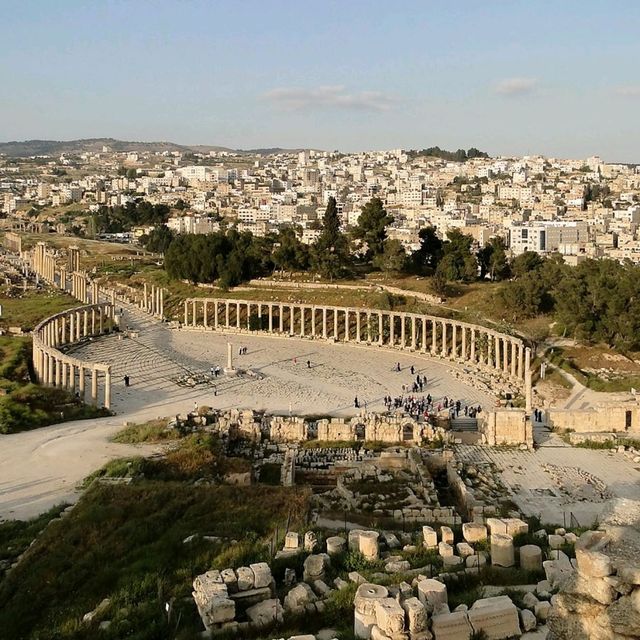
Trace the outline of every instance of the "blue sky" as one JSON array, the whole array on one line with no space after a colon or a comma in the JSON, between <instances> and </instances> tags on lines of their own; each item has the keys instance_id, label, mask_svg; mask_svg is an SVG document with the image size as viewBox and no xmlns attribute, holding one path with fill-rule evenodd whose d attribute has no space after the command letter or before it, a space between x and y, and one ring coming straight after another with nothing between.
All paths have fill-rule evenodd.
<instances>
[{"instance_id":1,"label":"blue sky","mask_svg":"<svg viewBox=\"0 0 640 640\"><path fill-rule=\"evenodd\" d=\"M563 157L584 157L596 153L611 161L640 162L640 4L637 0L581 1L512 0L402 1L211 0L207 1L173 0L81 0L0 0L3 9L0 23L2 98L0 102L0 140L112 137L135 140L166 140L189 144L216 144L240 148L276 146L352 150L368 149L476 146L493 154L541 153Z\"/></svg>"}]
</instances>

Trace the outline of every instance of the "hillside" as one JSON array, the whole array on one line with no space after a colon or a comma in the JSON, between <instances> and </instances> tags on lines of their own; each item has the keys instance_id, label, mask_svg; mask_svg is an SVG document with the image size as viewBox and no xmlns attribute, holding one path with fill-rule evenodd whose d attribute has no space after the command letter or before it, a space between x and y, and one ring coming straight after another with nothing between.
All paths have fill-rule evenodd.
<instances>
[{"instance_id":1,"label":"hillside","mask_svg":"<svg viewBox=\"0 0 640 640\"><path fill-rule=\"evenodd\" d=\"M73 154L89 152L101 152L103 147L107 146L114 152L158 152L171 151L208 153L210 151L223 151L248 154L249 155L266 155L296 152L300 149L267 148L263 149L235 150L227 147L211 145L182 145L165 141L156 142L124 141L111 138L90 138L66 141L42 140L13 141L0 143L0 153L10 157L51 156L58 156L62 154Z\"/></svg>"}]
</instances>

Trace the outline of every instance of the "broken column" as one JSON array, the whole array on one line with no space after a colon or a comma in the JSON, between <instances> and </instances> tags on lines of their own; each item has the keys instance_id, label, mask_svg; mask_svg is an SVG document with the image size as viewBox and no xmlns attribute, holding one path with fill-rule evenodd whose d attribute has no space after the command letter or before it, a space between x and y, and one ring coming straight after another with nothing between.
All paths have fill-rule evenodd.
<instances>
[{"instance_id":1,"label":"broken column","mask_svg":"<svg viewBox=\"0 0 640 640\"><path fill-rule=\"evenodd\" d=\"M505 534L493 534L490 539L491 541L491 548L490 552L492 565L495 565L505 567L511 567L515 564L514 555L514 548L512 536Z\"/></svg>"}]
</instances>

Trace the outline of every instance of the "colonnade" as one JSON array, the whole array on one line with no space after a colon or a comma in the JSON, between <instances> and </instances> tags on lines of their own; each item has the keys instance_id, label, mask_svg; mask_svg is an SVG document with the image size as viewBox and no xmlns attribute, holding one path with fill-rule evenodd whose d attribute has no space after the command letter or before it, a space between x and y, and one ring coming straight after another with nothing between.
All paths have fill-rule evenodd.
<instances>
[{"instance_id":1,"label":"colonnade","mask_svg":"<svg viewBox=\"0 0 640 640\"><path fill-rule=\"evenodd\" d=\"M328 339L336 341L362 343L411 350L487 367L495 373L514 380L525 382L526 374L530 367L531 351L520 338L495 331L485 327L439 317L409 313L357 308L225 299L193 298L184 301L184 326L270 332L293 336Z\"/></svg>"},{"instance_id":2,"label":"colonnade","mask_svg":"<svg viewBox=\"0 0 640 640\"><path fill-rule=\"evenodd\" d=\"M110 409L111 400L111 369L109 365L83 361L63 353L59 348L82 340L91 336L95 336L110 332L115 324L114 306L109 303L99 303L64 311L47 318L33 330L33 365L37 380L42 385L59 387L78 394L84 402L88 392L92 404L97 405L101 396L104 408ZM91 385L87 390L87 379Z\"/></svg>"},{"instance_id":3,"label":"colonnade","mask_svg":"<svg viewBox=\"0 0 640 640\"><path fill-rule=\"evenodd\" d=\"M162 318L164 315L164 289L161 288L154 285L148 286L146 282L144 284L142 300L138 303L140 308L150 314Z\"/></svg>"}]
</instances>

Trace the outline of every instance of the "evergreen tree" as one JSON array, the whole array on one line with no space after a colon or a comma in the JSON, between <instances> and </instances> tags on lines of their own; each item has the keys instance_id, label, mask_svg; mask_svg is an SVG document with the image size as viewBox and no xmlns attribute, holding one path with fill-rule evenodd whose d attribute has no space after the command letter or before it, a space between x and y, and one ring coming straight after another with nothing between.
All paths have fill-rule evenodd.
<instances>
[{"instance_id":1,"label":"evergreen tree","mask_svg":"<svg viewBox=\"0 0 640 640\"><path fill-rule=\"evenodd\" d=\"M387 213L380 198L374 197L366 204L361 209L361 213L358 219L357 225L353 231L353 238L361 240L368 250L366 254L367 259L374 259L384 252L384 243L387 237L386 227L393 222L394 218Z\"/></svg>"},{"instance_id":2,"label":"evergreen tree","mask_svg":"<svg viewBox=\"0 0 640 640\"><path fill-rule=\"evenodd\" d=\"M345 235L340 230L340 222L337 210L336 198L330 197L323 219L323 227L322 232L312 249L312 267L323 277L332 279L339 277L345 273L350 260L349 244Z\"/></svg>"}]
</instances>

